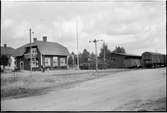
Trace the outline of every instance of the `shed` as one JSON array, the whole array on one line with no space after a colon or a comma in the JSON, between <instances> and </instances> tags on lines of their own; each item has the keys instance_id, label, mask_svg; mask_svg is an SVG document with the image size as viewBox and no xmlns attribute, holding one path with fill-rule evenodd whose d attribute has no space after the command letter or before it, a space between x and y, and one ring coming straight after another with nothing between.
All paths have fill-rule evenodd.
<instances>
[{"instance_id":1,"label":"shed","mask_svg":"<svg viewBox=\"0 0 167 113\"><path fill-rule=\"evenodd\" d=\"M141 66L141 56L129 54L123 53L113 53L115 52L111 53L110 57L111 61L111 67L114 68L126 68L137 67Z\"/></svg>"}]
</instances>

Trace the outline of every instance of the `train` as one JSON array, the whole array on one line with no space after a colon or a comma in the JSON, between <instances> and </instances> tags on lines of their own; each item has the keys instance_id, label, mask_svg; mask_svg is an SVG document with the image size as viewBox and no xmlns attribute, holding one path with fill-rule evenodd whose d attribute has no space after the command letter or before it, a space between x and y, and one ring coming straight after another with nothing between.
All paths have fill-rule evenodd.
<instances>
[{"instance_id":1,"label":"train","mask_svg":"<svg viewBox=\"0 0 167 113\"><path fill-rule=\"evenodd\" d=\"M147 67L145 68L149 67L147 68L153 68L166 66L166 55L158 53L149 52L145 52L142 54L141 65L143 67Z\"/></svg>"}]
</instances>

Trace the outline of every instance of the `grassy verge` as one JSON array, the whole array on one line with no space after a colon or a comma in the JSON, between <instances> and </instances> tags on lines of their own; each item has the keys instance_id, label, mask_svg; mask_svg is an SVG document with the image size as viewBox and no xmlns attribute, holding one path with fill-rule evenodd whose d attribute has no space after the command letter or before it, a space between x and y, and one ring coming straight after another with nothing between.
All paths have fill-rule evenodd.
<instances>
[{"instance_id":1,"label":"grassy verge","mask_svg":"<svg viewBox=\"0 0 167 113\"><path fill-rule=\"evenodd\" d=\"M59 74L55 73L50 74L48 73L41 73L43 74L38 73L34 73L31 75L25 75L30 73L28 73L16 74L15 78L12 74L10 75L5 75L5 74L1 76L1 99L14 98L15 98L38 95L47 93L48 91L61 89L64 88L68 88L73 86L78 83L82 83L81 82L94 79L109 75L120 72L125 71L125 70L120 69L122 70L113 70L99 71L98 73L92 72L71 73L63 73Z\"/></svg>"},{"instance_id":2,"label":"grassy verge","mask_svg":"<svg viewBox=\"0 0 167 113\"><path fill-rule=\"evenodd\" d=\"M31 95L35 95L40 94L50 87L51 87L52 83L51 85L51 80L47 80L46 78L44 79L33 77L11 77L3 78L2 76L1 81L1 98L4 99L10 97L17 97L15 98L19 97Z\"/></svg>"}]
</instances>

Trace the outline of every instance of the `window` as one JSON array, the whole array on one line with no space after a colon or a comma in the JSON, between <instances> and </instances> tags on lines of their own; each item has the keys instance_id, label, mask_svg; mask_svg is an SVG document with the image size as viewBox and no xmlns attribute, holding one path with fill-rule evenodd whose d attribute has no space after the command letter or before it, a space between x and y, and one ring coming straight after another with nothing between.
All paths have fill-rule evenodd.
<instances>
[{"instance_id":1,"label":"window","mask_svg":"<svg viewBox=\"0 0 167 113\"><path fill-rule=\"evenodd\" d=\"M33 63L31 63L32 65L30 66L34 67L38 67L38 60L37 60L33 58L31 62Z\"/></svg>"},{"instance_id":2,"label":"window","mask_svg":"<svg viewBox=\"0 0 167 113\"><path fill-rule=\"evenodd\" d=\"M66 66L65 58L60 58L60 66Z\"/></svg>"},{"instance_id":3,"label":"window","mask_svg":"<svg viewBox=\"0 0 167 113\"><path fill-rule=\"evenodd\" d=\"M50 58L51 57L45 57L45 66L50 66L51 65Z\"/></svg>"},{"instance_id":4,"label":"window","mask_svg":"<svg viewBox=\"0 0 167 113\"><path fill-rule=\"evenodd\" d=\"M58 66L58 57L53 57L53 64L54 68L56 66Z\"/></svg>"},{"instance_id":5,"label":"window","mask_svg":"<svg viewBox=\"0 0 167 113\"><path fill-rule=\"evenodd\" d=\"M32 58L32 61L36 61L36 59L34 58Z\"/></svg>"},{"instance_id":6,"label":"window","mask_svg":"<svg viewBox=\"0 0 167 113\"><path fill-rule=\"evenodd\" d=\"M37 54L37 48L31 48L31 53L33 54Z\"/></svg>"}]
</instances>

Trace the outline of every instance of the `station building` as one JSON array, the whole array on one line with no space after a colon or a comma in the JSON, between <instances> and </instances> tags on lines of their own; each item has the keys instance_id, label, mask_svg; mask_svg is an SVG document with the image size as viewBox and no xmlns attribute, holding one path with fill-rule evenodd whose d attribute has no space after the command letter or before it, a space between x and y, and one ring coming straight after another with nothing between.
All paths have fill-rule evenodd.
<instances>
[{"instance_id":1,"label":"station building","mask_svg":"<svg viewBox=\"0 0 167 113\"><path fill-rule=\"evenodd\" d=\"M44 36L42 40L42 41L37 40L37 38L34 38L32 43L31 44L29 43L22 46L16 49L15 53L15 57L17 62L17 68L20 70L30 70L32 67L32 70L39 70L44 67L46 70L46 68L49 69L67 69L68 65L68 59L67 61L69 54L68 49L62 45L56 42L48 42L46 36ZM31 62L31 67L30 65ZM31 53L30 51L31 49ZM33 60L30 60L31 59Z\"/></svg>"}]
</instances>

